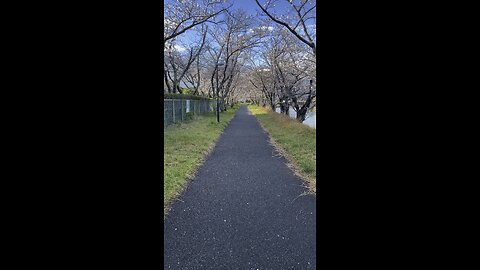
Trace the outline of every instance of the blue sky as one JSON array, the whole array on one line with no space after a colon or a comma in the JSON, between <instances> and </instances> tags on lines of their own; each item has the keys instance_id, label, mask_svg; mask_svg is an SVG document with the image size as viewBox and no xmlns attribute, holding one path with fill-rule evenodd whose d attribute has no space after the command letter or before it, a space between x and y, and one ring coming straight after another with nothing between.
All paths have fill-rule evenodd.
<instances>
[{"instance_id":1,"label":"blue sky","mask_svg":"<svg viewBox=\"0 0 480 270\"><path fill-rule=\"evenodd\" d=\"M257 5L255 0L231 0L233 3L233 8L234 10L238 9L242 9L246 11L250 15L255 15L258 10L263 14L260 9ZM184 42L189 43L193 41L197 41L201 37L194 31L188 31L180 37L179 36L179 40ZM274 8L277 12L284 13L279 10L285 10L285 8L290 9L289 4L284 0L276 0L276 7ZM164 5L168 5L168 2L173 0L166 0ZM260 3L264 3L266 0L261 0Z\"/></svg>"},{"instance_id":2,"label":"blue sky","mask_svg":"<svg viewBox=\"0 0 480 270\"><path fill-rule=\"evenodd\" d=\"M256 0L233 0L234 4L234 8L236 9L240 8L244 9L247 13L252 15L255 14L257 9L259 10L259 9L255 1Z\"/></svg>"},{"instance_id":3,"label":"blue sky","mask_svg":"<svg viewBox=\"0 0 480 270\"><path fill-rule=\"evenodd\" d=\"M247 13L252 15L256 13L256 10L260 10L255 0L231 0L234 4L234 8L241 8L248 12ZM277 4L277 8L281 9L287 7L289 4L284 0L280 0L275 4ZM267 1L263 1L258 0L261 4Z\"/></svg>"}]
</instances>

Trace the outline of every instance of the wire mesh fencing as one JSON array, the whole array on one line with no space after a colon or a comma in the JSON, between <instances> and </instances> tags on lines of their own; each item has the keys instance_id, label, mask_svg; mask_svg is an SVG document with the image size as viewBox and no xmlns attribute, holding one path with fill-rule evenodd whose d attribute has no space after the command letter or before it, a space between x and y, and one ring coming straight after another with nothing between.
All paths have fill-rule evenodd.
<instances>
[{"instance_id":1,"label":"wire mesh fencing","mask_svg":"<svg viewBox=\"0 0 480 270\"><path fill-rule=\"evenodd\" d=\"M198 100L176 99L164 99L164 127L175 123L187 121L195 118L196 116L203 115L207 113L215 111L215 102L212 100Z\"/></svg>"}]
</instances>

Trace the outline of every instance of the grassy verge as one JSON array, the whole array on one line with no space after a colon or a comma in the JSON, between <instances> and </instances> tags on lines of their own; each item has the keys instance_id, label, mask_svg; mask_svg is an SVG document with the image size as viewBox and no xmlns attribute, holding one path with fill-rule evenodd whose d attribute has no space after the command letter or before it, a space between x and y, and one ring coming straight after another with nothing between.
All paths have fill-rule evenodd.
<instances>
[{"instance_id":1,"label":"grassy verge","mask_svg":"<svg viewBox=\"0 0 480 270\"><path fill-rule=\"evenodd\" d=\"M169 126L164 129L164 217L168 213L169 205L181 192L186 185L187 181L192 178L205 157L213 147L223 130L233 117L239 106L227 109L229 110L220 114L220 123L217 123L215 114L209 114L198 118L187 123L180 123Z\"/></svg>"},{"instance_id":2,"label":"grassy verge","mask_svg":"<svg viewBox=\"0 0 480 270\"><path fill-rule=\"evenodd\" d=\"M278 149L280 153L286 157L290 164L289 165L296 174L305 180L309 188L312 192L316 192L316 130L296 121L284 115L273 112L269 109L253 105L248 105L248 108L259 121L265 130L269 133L272 140L272 144Z\"/></svg>"}]
</instances>

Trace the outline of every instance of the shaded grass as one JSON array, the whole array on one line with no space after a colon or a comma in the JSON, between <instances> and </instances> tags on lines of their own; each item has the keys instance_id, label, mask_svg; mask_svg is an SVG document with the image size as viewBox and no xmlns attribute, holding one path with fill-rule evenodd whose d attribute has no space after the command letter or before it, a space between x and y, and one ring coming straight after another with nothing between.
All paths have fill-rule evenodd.
<instances>
[{"instance_id":1,"label":"shaded grass","mask_svg":"<svg viewBox=\"0 0 480 270\"><path fill-rule=\"evenodd\" d=\"M212 149L224 129L237 111L240 106L236 106L220 114L220 123L216 123L216 117L214 113L198 117L198 118L189 122L176 124L164 128L164 217L168 212L170 203L181 193L189 179L192 179L196 171L203 161L203 160Z\"/></svg>"},{"instance_id":2,"label":"shaded grass","mask_svg":"<svg viewBox=\"0 0 480 270\"><path fill-rule=\"evenodd\" d=\"M316 192L316 130L288 117L288 116L273 112L269 109L253 105L248 105L248 109L259 121L263 127L270 135L272 143L282 155L286 157L290 164L289 165L292 170L305 181L312 192Z\"/></svg>"}]
</instances>

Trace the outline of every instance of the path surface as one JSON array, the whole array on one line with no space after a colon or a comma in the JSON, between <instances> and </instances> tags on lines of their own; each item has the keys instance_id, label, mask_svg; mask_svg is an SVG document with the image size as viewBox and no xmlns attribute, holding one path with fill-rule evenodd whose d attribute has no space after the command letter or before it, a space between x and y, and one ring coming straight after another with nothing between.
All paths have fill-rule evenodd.
<instances>
[{"instance_id":1,"label":"path surface","mask_svg":"<svg viewBox=\"0 0 480 270\"><path fill-rule=\"evenodd\" d=\"M276 269L316 269L316 216L315 195L300 196L305 190L300 180L289 170L284 159L275 156L276 152L269 142L268 136L262 129L254 116L250 115L246 107L242 106L225 130L211 154L199 170L195 179L189 183L185 191L174 204L164 223L164 269Z\"/></svg>"}]
</instances>

